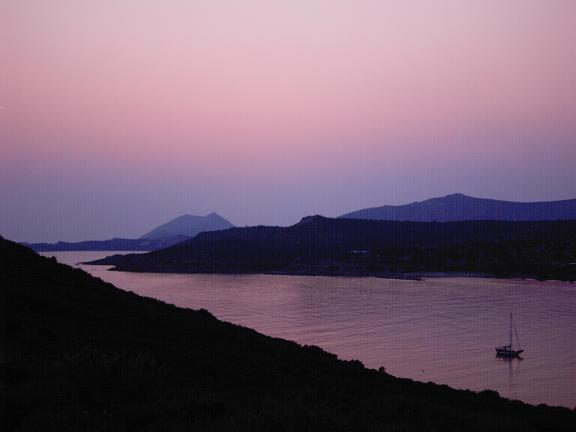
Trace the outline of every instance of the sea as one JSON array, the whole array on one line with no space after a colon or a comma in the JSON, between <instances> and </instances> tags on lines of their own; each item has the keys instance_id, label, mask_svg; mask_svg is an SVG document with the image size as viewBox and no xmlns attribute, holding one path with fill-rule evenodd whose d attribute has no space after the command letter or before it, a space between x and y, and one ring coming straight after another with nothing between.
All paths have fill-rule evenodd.
<instances>
[{"instance_id":1,"label":"sea","mask_svg":"<svg viewBox=\"0 0 576 432\"><path fill-rule=\"evenodd\" d=\"M568 282L482 278L440 277L416 281L376 278L268 275L164 274L109 271L109 267L78 264L120 252L45 252L44 256L54 256L60 262L78 267L124 290L186 308L206 309L219 319L252 328L266 335L292 340L304 345L316 345L346 360L357 359L369 368L385 368L386 372L398 377L447 385L454 388L478 391L488 389L497 391L502 397L533 403L576 408L576 284ZM518 337L514 333L514 344L525 350L520 359L502 359L495 356L495 347L509 343L510 313L512 313Z\"/></svg>"}]
</instances>

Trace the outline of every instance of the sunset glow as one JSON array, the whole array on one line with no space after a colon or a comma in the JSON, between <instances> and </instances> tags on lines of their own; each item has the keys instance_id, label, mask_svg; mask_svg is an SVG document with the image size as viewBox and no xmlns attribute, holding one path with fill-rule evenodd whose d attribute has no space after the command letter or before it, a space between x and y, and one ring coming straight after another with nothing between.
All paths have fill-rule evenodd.
<instances>
[{"instance_id":1,"label":"sunset glow","mask_svg":"<svg viewBox=\"0 0 576 432\"><path fill-rule=\"evenodd\" d=\"M0 8L0 231L18 240L73 240L137 234L181 213L205 214L215 210L237 224L291 224L308 214L335 216L361 207L403 203L454 192L521 201L572 198L576 197L576 2L565 0L405 0L183 1L4 0Z\"/></svg>"}]
</instances>

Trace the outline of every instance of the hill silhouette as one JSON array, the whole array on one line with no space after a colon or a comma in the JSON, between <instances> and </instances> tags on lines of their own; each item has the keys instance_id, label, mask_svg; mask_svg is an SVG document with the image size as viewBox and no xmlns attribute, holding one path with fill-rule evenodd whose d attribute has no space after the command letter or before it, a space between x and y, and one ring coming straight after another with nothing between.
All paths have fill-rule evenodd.
<instances>
[{"instance_id":1,"label":"hill silhouette","mask_svg":"<svg viewBox=\"0 0 576 432\"><path fill-rule=\"evenodd\" d=\"M500 398L496 392L457 391L444 386L395 378L383 372L365 369L359 361L342 361L320 349L262 335L250 329L219 321L206 311L183 309L123 291L86 273L41 256L24 247L0 238L0 316L1 324L0 389L0 422L3 431L177 431L192 430L215 431L349 431L397 430L402 431L438 430L447 431L571 431L576 429L576 413L566 408L537 407Z\"/></svg>"},{"instance_id":2,"label":"hill silhouette","mask_svg":"<svg viewBox=\"0 0 576 432\"><path fill-rule=\"evenodd\" d=\"M220 230L234 227L234 225L216 213L211 213L205 216L183 215L172 220L155 228L149 232L141 236L140 239L154 240L159 239L166 239L183 236L191 238L201 232Z\"/></svg>"},{"instance_id":3,"label":"hill silhouette","mask_svg":"<svg viewBox=\"0 0 576 432\"><path fill-rule=\"evenodd\" d=\"M234 226L215 212L203 217L199 216L183 215L159 226L137 239L117 238L106 240L92 240L76 242L38 243L21 243L37 252L60 251L152 251L168 247L195 236L200 232L226 229Z\"/></svg>"},{"instance_id":4,"label":"hill silhouette","mask_svg":"<svg viewBox=\"0 0 576 432\"><path fill-rule=\"evenodd\" d=\"M475 221L440 223L332 219L311 215L292 227L250 227L203 233L191 239L171 247L140 255L117 255L93 262L97 264L115 265L118 270L149 272L191 272L212 273L273 272L290 274L398 276L435 272L470 273L504 277L528 277L570 280L576 279L575 253L576 249L576 221L505 222L499 221Z\"/></svg>"},{"instance_id":5,"label":"hill silhouette","mask_svg":"<svg viewBox=\"0 0 576 432\"><path fill-rule=\"evenodd\" d=\"M472 197L457 193L439 198L433 198L425 201L396 206L387 205L378 207L359 210L340 216L342 218L431 222L435 221L439 222L479 220L526 221L555 220L576 220L576 199L568 200L544 202L514 202Z\"/></svg>"}]
</instances>

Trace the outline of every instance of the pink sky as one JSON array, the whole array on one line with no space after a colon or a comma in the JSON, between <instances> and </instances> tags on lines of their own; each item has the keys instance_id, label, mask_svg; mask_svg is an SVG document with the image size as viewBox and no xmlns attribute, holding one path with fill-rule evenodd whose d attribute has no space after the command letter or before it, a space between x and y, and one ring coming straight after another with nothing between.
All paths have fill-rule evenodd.
<instances>
[{"instance_id":1,"label":"pink sky","mask_svg":"<svg viewBox=\"0 0 576 432\"><path fill-rule=\"evenodd\" d=\"M311 212L333 216L362 207L409 202L454 192L513 200L576 198L576 2L569 0L354 0L229 1L143 0L3 0L0 4L0 200L0 233L18 240L67 240L136 235L178 214L218 212L239 224L288 224Z\"/></svg>"}]
</instances>

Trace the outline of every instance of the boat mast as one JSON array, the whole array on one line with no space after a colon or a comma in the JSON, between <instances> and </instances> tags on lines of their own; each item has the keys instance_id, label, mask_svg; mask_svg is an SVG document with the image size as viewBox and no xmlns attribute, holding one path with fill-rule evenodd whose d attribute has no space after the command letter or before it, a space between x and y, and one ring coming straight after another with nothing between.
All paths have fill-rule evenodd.
<instances>
[{"instance_id":1,"label":"boat mast","mask_svg":"<svg viewBox=\"0 0 576 432\"><path fill-rule=\"evenodd\" d=\"M518 344L518 348L521 349L521 346L519 340L516 326L514 324L514 330L516 338L517 344Z\"/></svg>"},{"instance_id":2,"label":"boat mast","mask_svg":"<svg viewBox=\"0 0 576 432\"><path fill-rule=\"evenodd\" d=\"M512 313L510 313L510 320L509 337L509 345L511 349L512 347L512 330L513 322Z\"/></svg>"}]
</instances>

